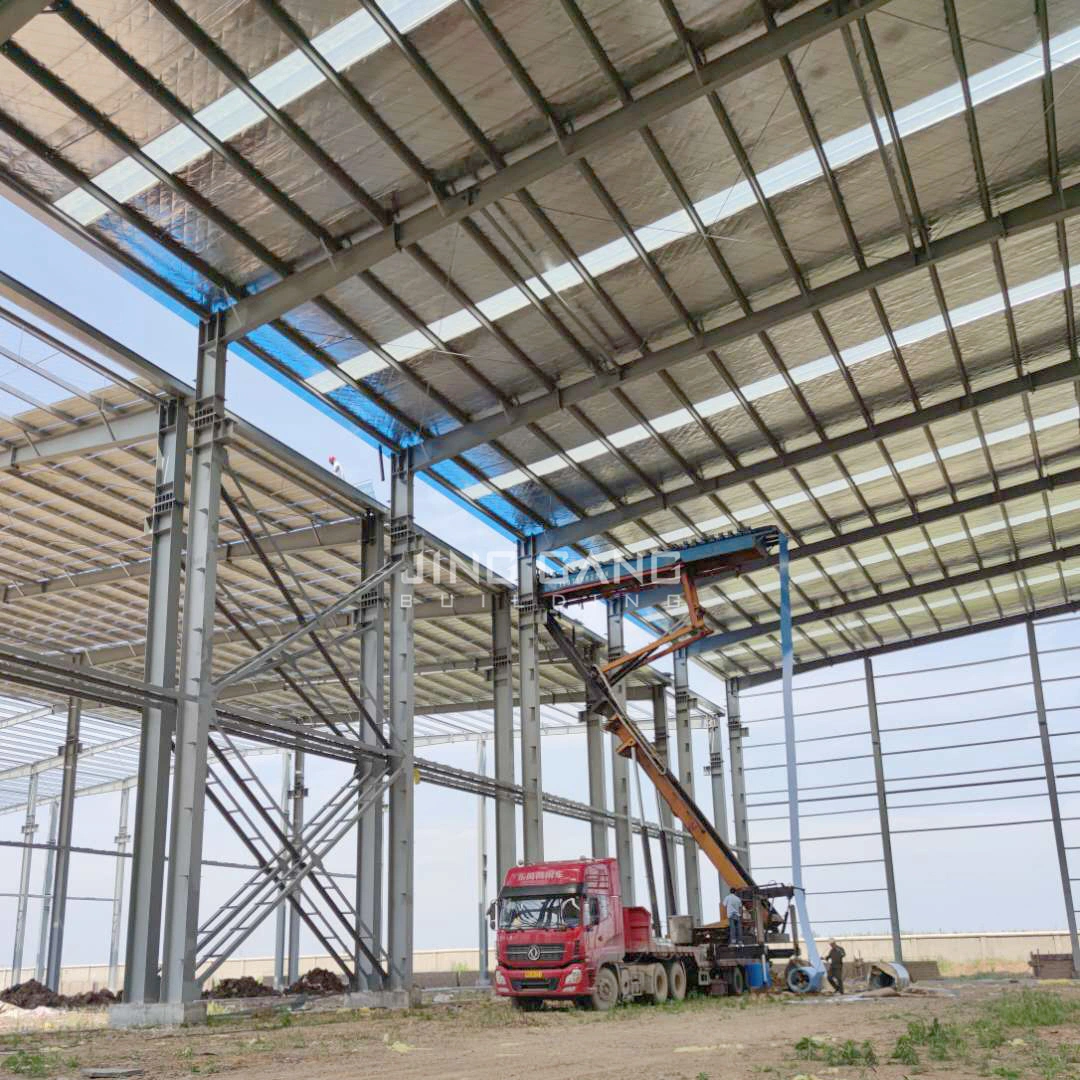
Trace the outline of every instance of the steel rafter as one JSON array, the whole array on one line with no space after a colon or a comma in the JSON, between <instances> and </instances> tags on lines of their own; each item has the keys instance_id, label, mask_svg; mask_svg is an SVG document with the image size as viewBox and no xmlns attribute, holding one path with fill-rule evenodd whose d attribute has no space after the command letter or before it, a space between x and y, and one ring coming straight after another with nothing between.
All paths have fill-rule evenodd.
<instances>
[{"instance_id":1,"label":"steel rafter","mask_svg":"<svg viewBox=\"0 0 1080 1080\"><path fill-rule=\"evenodd\" d=\"M830 618L838 618L877 607L990 580L994 578L1013 575L1044 566L1055 565L1080 556L1080 544L1073 544L1041 553L989 565L974 571L950 575L903 588L842 603L823 610L801 612L792 616L792 624L804 625ZM771 622L754 626L730 630L723 634L706 638L690 646L689 651L693 654L702 654L764 634L776 631L777 626Z\"/></svg>"},{"instance_id":2,"label":"steel rafter","mask_svg":"<svg viewBox=\"0 0 1080 1080\"><path fill-rule=\"evenodd\" d=\"M938 644L994 629L1022 625L1028 623L1031 617L1027 612L1021 612L968 627L959 627L859 650L855 653L819 660L796 662L794 668L795 675L800 675L846 663L905 650L919 645ZM779 667L738 677L732 680L740 690L768 684L782 678ZM1080 599L1067 603L1044 608L1039 613L1039 619L1047 619L1074 614L1080 610Z\"/></svg>"},{"instance_id":3,"label":"steel rafter","mask_svg":"<svg viewBox=\"0 0 1080 1080\"><path fill-rule=\"evenodd\" d=\"M888 258L866 270L842 276L807 293L757 310L753 315L735 319L693 337L625 362L613 372L586 376L552 394L540 394L506 412L475 421L466 429L457 429L417 447L418 462L429 465L460 455L527 423L541 420L547 415L706 353L709 349L728 344L851 297L861 296L869 287L893 281L978 248L995 239L1008 239L1080 214L1080 184L1074 184L1058 194L1043 197L1004 211L992 219L932 240L927 247Z\"/></svg>"},{"instance_id":4,"label":"steel rafter","mask_svg":"<svg viewBox=\"0 0 1080 1080\"><path fill-rule=\"evenodd\" d=\"M332 259L319 258L313 265L293 273L290 278L237 303L229 312L227 336L234 341L402 250L551 174L567 164L696 100L710 89L726 85L882 6L887 0L833 0L787 22L779 31L763 34L711 62L700 71L675 78L663 86L508 165L495 168L491 174L459 192L444 195L433 207L422 209L365 239L357 238ZM382 16L382 26L391 37L402 37L391 22ZM364 4L376 19L381 15L375 5Z\"/></svg>"}]
</instances>

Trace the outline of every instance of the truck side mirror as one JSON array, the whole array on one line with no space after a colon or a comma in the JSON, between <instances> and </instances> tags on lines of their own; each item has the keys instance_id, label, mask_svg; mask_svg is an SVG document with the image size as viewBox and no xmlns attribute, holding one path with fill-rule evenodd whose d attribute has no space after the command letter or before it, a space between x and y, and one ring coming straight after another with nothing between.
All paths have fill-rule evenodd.
<instances>
[{"instance_id":1,"label":"truck side mirror","mask_svg":"<svg viewBox=\"0 0 1080 1080\"><path fill-rule=\"evenodd\" d=\"M596 926L600 921L600 912L599 901L594 897L588 898L588 926Z\"/></svg>"},{"instance_id":2,"label":"truck side mirror","mask_svg":"<svg viewBox=\"0 0 1080 1080\"><path fill-rule=\"evenodd\" d=\"M492 900L487 909L487 916L489 928L492 930L496 930L496 901Z\"/></svg>"}]
</instances>

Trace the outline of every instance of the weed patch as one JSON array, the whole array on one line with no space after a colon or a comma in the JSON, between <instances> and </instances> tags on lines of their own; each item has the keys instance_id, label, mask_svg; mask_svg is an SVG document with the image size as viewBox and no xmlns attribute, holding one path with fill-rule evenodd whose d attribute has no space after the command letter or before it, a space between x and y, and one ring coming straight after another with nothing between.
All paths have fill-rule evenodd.
<instances>
[{"instance_id":1,"label":"weed patch","mask_svg":"<svg viewBox=\"0 0 1080 1080\"><path fill-rule=\"evenodd\" d=\"M65 1069L78 1068L78 1061L73 1058L66 1058L57 1053L30 1052L22 1048L4 1058L2 1065L4 1070L19 1075L33 1077L45 1077L54 1075Z\"/></svg>"},{"instance_id":2,"label":"weed patch","mask_svg":"<svg viewBox=\"0 0 1080 1080\"><path fill-rule=\"evenodd\" d=\"M872 1044L868 1040L860 1043L850 1039L838 1044L822 1038L810 1036L800 1039L795 1045L796 1057L806 1061L821 1061L832 1067L847 1066L858 1066L870 1068L876 1066L878 1059Z\"/></svg>"}]
</instances>

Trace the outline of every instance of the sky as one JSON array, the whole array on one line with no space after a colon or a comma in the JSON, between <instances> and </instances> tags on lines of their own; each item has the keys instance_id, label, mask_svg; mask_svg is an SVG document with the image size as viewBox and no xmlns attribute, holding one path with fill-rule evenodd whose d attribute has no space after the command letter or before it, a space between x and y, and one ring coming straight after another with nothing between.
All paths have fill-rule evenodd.
<instances>
[{"instance_id":1,"label":"sky","mask_svg":"<svg viewBox=\"0 0 1080 1080\"><path fill-rule=\"evenodd\" d=\"M1022 627L890 655L875 661L888 783L913 788L969 783L970 787L894 796L891 818L902 926L910 931L1043 929L1063 926L1064 909L1042 783L975 784L1036 776L1015 766L1040 765ZM850 784L835 791L862 797L804 805L804 856L812 917L824 933L885 931L887 925L875 800L866 796L872 776L861 665L847 664L797 680L800 779L806 799L823 785ZM0 267L188 382L194 381L195 328L21 211L0 201ZM497 884L490 875L483 899L477 893L477 798L422 784L416 790L416 948L471 946L477 942L478 902L494 895ZM235 358L228 367L227 406L325 467L329 453L342 460L349 480L388 498L374 449L250 363ZM744 700L753 867L761 880L788 875L779 696L773 687ZM421 525L505 573L513 558L512 545L485 523L422 482L416 487L416 517ZM1046 656L1047 696L1057 758L1080 763L1076 704L1075 651ZM102 899L70 901L64 962L104 962L111 906ZM544 740L544 790L584 800L586 789L584 738L562 733ZM78 801L74 844L112 847L120 797L108 794ZM115 860L78 854L72 858L72 896L112 898ZM548 858L575 857L588 852L588 825L548 815L544 823ZM221 902L240 882L236 871L206 869L203 888L204 911ZM313 803L340 784L344 774L334 764L309 762L307 781ZM244 860L237 840L225 829L208 828L207 858ZM1044 649L1080 646L1080 623L1066 622L1039 630ZM423 749L425 756L464 768L476 768L475 744ZM0 967L9 958L15 902L9 890L0 900ZM699 803L709 804L705 732L694 733ZM692 690L723 703L721 683L691 666ZM256 758L256 768L273 792L280 788L280 755ZM267 924L241 950L247 956L272 952L272 924ZM701 864L706 912L714 911L718 898L715 873ZM18 852L0 848L0 864L9 883L17 880ZM0 840L19 839L22 815L2 815ZM32 962L37 934L38 902L30 910L27 957ZM1063 766L1062 792L1080 791L1080 771ZM330 867L349 873L348 841L331 858ZM1078 795L1065 794L1062 814L1080 819ZM948 671L902 675L907 670L988 661ZM39 892L44 857L34 861L32 892ZM1080 845L1080 824L1066 822L1066 836ZM585 609L586 622L600 631L602 613ZM639 628L627 625L630 644L645 640ZM956 747L982 739L1002 740L986 747ZM1027 822L1003 828L984 828L988 822ZM47 814L41 813L37 840L43 841ZM488 837L493 844L493 814L487 806ZM638 857L638 897L646 895ZM958 802L1005 796L1009 802ZM650 818L655 816L653 797L645 792ZM305 932L303 951L315 951Z\"/></svg>"}]
</instances>

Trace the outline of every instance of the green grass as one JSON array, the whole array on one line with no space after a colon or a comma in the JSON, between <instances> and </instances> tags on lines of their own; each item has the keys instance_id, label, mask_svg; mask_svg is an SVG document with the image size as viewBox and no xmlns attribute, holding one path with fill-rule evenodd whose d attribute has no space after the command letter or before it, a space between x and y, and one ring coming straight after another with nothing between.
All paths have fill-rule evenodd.
<instances>
[{"instance_id":1,"label":"green grass","mask_svg":"<svg viewBox=\"0 0 1080 1080\"><path fill-rule=\"evenodd\" d=\"M1080 1046L1066 1044L1056 1047L1049 1047L1044 1044L1038 1044L1032 1055L1031 1064L1037 1074L1047 1080L1062 1080L1077 1076L1075 1067L1080 1061Z\"/></svg>"},{"instance_id":2,"label":"green grass","mask_svg":"<svg viewBox=\"0 0 1080 1080\"><path fill-rule=\"evenodd\" d=\"M4 1058L2 1065L3 1069L17 1075L36 1077L46 1077L54 1075L66 1069L78 1068L78 1059L63 1057L60 1053L44 1052L35 1053L20 1049Z\"/></svg>"},{"instance_id":3,"label":"green grass","mask_svg":"<svg viewBox=\"0 0 1080 1080\"><path fill-rule=\"evenodd\" d=\"M1080 1020L1080 1000L1065 998L1058 994L1045 991L1025 989L1015 993L1006 994L984 1005L984 1019L1003 1027L1026 1030L1063 1024Z\"/></svg>"},{"instance_id":4,"label":"green grass","mask_svg":"<svg viewBox=\"0 0 1080 1080\"><path fill-rule=\"evenodd\" d=\"M804 1037L796 1043L794 1049L798 1058L807 1061L821 1061L832 1067L847 1066L858 1066L873 1068L879 1062L872 1043L865 1041L860 1044L853 1040L847 1040L838 1044L816 1037Z\"/></svg>"},{"instance_id":5,"label":"green grass","mask_svg":"<svg viewBox=\"0 0 1080 1080\"><path fill-rule=\"evenodd\" d=\"M918 1066L920 1062L916 1043L909 1034L904 1034L898 1038L890 1060L897 1063L909 1066Z\"/></svg>"},{"instance_id":6,"label":"green grass","mask_svg":"<svg viewBox=\"0 0 1080 1080\"><path fill-rule=\"evenodd\" d=\"M925 1048L928 1058L937 1061L948 1061L962 1059L965 1055L966 1041L958 1026L954 1024L942 1024L936 1016L930 1024L920 1020L913 1021L908 1024L907 1034L913 1045Z\"/></svg>"}]
</instances>

